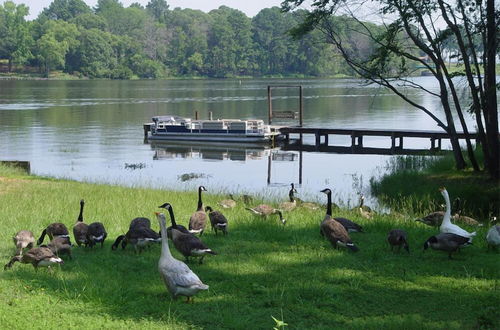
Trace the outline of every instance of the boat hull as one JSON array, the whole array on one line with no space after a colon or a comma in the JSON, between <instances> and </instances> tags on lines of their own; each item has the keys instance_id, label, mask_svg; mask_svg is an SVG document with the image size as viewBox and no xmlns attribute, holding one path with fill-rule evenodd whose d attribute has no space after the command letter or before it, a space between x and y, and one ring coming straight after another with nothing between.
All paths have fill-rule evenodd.
<instances>
[{"instance_id":1,"label":"boat hull","mask_svg":"<svg viewBox=\"0 0 500 330\"><path fill-rule=\"evenodd\" d=\"M261 135L251 136L253 135L231 134L203 133L196 133L192 134L184 133L164 133L160 134L153 134L148 137L149 140L166 140L189 141L201 141L218 142L259 143L270 143L277 134Z\"/></svg>"}]
</instances>

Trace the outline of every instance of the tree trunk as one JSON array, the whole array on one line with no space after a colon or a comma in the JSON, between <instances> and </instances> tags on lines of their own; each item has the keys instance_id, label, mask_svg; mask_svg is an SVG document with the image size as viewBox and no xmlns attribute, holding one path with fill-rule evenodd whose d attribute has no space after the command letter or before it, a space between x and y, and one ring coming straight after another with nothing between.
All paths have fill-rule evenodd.
<instances>
[{"instance_id":1,"label":"tree trunk","mask_svg":"<svg viewBox=\"0 0 500 330\"><path fill-rule=\"evenodd\" d=\"M12 65L13 63L12 58L9 58L8 61L8 73L11 73L12 71Z\"/></svg>"},{"instance_id":2,"label":"tree trunk","mask_svg":"<svg viewBox=\"0 0 500 330\"><path fill-rule=\"evenodd\" d=\"M486 53L485 82L484 81L486 99L484 111L485 124L490 156L488 163L488 170L492 178L499 181L500 175L499 149L498 128L498 114L496 90L496 62L495 60L497 48L495 13L495 0L487 0L487 6L486 10L487 14L487 40L485 52Z\"/></svg>"}]
</instances>

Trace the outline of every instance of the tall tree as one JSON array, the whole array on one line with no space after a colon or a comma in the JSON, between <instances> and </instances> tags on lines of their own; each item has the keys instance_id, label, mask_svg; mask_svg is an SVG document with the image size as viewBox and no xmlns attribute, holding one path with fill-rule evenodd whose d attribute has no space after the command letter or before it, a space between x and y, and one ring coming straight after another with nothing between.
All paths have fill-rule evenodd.
<instances>
[{"instance_id":1,"label":"tall tree","mask_svg":"<svg viewBox=\"0 0 500 330\"><path fill-rule=\"evenodd\" d=\"M427 114L449 134L455 158L456 167L462 169L466 166L458 141L454 119L458 118L464 132L468 135L468 128L464 119L464 110L457 91L455 76L460 75L466 78L472 99L472 110L475 115L486 167L492 177L498 180L499 176L498 161L499 146L498 135L498 110L496 106L496 93L492 87L493 79L488 84L482 76L482 70L487 78L496 75L493 57L481 56L478 48L474 46L474 35L481 35L486 55L493 48L492 52L497 52L496 44L498 29L497 20L499 15L491 1L487 0L487 7L483 0L472 1L456 0L453 6L442 0L419 1L415 0L376 0L381 15L388 15L393 18L384 25L380 33L373 33L357 15L365 15L364 5L367 1L320 0L313 3L313 9L293 31L296 36L303 35L315 28L320 29L336 47L347 63L356 73L372 82L385 86L409 103ZM366 60L352 57L352 50L345 47L346 43L345 35L338 33L339 27L332 19L333 13L349 15L358 22L357 30L368 37L377 46ZM443 37L451 33L456 38L464 68L463 72L451 73L446 63L442 45ZM446 119L442 121L434 110L410 98L403 90L402 86L419 89L440 100ZM437 93L408 78L416 66L426 67L437 81L440 89ZM281 7L286 11L291 11L305 1L302 0L285 0ZM475 170L479 170L469 138L467 144L468 155ZM446 24L445 32L434 24L440 16ZM416 51L420 52L426 56L416 56Z\"/></svg>"},{"instance_id":2,"label":"tall tree","mask_svg":"<svg viewBox=\"0 0 500 330\"><path fill-rule=\"evenodd\" d=\"M43 22L47 19L54 20L61 20L68 21L80 15L84 14L88 14L92 12L90 7L82 0L53 0L51 4L40 13L39 17Z\"/></svg>"},{"instance_id":3,"label":"tall tree","mask_svg":"<svg viewBox=\"0 0 500 330\"><path fill-rule=\"evenodd\" d=\"M153 17L160 23L166 23L169 9L169 6L165 0L150 0L146 7L147 12Z\"/></svg>"},{"instance_id":4,"label":"tall tree","mask_svg":"<svg viewBox=\"0 0 500 330\"><path fill-rule=\"evenodd\" d=\"M4 58L8 59L8 71L11 72L14 63L24 63L33 56L30 51L30 46L33 41L30 34L28 22L25 21L25 16L27 16L29 12L29 8L23 4L17 5L11 1L6 1L2 6L0 3L0 58Z\"/></svg>"}]
</instances>

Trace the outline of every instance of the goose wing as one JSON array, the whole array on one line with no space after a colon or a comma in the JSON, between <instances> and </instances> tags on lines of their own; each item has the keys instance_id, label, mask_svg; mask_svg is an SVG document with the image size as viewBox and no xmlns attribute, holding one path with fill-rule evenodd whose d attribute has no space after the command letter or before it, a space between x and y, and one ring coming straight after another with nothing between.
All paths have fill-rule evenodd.
<instances>
[{"instance_id":1,"label":"goose wing","mask_svg":"<svg viewBox=\"0 0 500 330\"><path fill-rule=\"evenodd\" d=\"M337 244L337 242L346 243L352 243L347 231L340 223L333 219L329 218L324 220L321 224L321 230L328 240L333 244Z\"/></svg>"},{"instance_id":2,"label":"goose wing","mask_svg":"<svg viewBox=\"0 0 500 330\"><path fill-rule=\"evenodd\" d=\"M184 287L199 286L204 286L204 285L196 274L184 263L176 259L166 267L161 265L162 274L170 281L176 286Z\"/></svg>"},{"instance_id":3,"label":"goose wing","mask_svg":"<svg viewBox=\"0 0 500 330\"><path fill-rule=\"evenodd\" d=\"M158 233L147 227L137 227L132 230L129 231L129 238L132 239L144 238L145 239L152 239L157 240L161 237Z\"/></svg>"},{"instance_id":4,"label":"goose wing","mask_svg":"<svg viewBox=\"0 0 500 330\"><path fill-rule=\"evenodd\" d=\"M53 257L55 257L55 255L52 251L52 250L47 247L40 247L36 248L33 248L29 250L25 253L25 257L30 259L33 260L41 260Z\"/></svg>"},{"instance_id":5,"label":"goose wing","mask_svg":"<svg viewBox=\"0 0 500 330\"><path fill-rule=\"evenodd\" d=\"M204 229L206 224L207 216L205 212L203 211L196 211L191 217L189 223L189 230L197 230Z\"/></svg>"},{"instance_id":6,"label":"goose wing","mask_svg":"<svg viewBox=\"0 0 500 330\"><path fill-rule=\"evenodd\" d=\"M333 218L340 223L347 231L362 232L363 230L362 226L361 226L354 222L346 218L338 217Z\"/></svg>"}]
</instances>

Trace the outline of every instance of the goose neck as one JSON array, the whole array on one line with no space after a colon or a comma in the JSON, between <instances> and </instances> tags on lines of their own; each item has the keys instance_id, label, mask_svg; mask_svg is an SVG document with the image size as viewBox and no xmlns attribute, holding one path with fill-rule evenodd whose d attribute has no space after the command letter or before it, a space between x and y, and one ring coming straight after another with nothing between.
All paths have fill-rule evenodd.
<instances>
[{"instance_id":1,"label":"goose neck","mask_svg":"<svg viewBox=\"0 0 500 330\"><path fill-rule=\"evenodd\" d=\"M332 205L331 196L331 192L328 192L327 195L327 210L326 214L329 216L332 216Z\"/></svg>"},{"instance_id":2,"label":"goose neck","mask_svg":"<svg viewBox=\"0 0 500 330\"><path fill-rule=\"evenodd\" d=\"M79 214L77 220L77 221L82 222L83 222L83 213L84 203L80 203L80 209Z\"/></svg>"},{"instance_id":3,"label":"goose neck","mask_svg":"<svg viewBox=\"0 0 500 330\"><path fill-rule=\"evenodd\" d=\"M198 190L198 202L197 209L198 211L203 210L202 195L202 191L200 187Z\"/></svg>"},{"instance_id":4,"label":"goose neck","mask_svg":"<svg viewBox=\"0 0 500 330\"><path fill-rule=\"evenodd\" d=\"M166 227L165 219L161 219L160 222L161 237L162 243L161 253L162 257L172 258L168 243L168 239Z\"/></svg>"}]
</instances>

